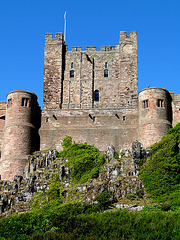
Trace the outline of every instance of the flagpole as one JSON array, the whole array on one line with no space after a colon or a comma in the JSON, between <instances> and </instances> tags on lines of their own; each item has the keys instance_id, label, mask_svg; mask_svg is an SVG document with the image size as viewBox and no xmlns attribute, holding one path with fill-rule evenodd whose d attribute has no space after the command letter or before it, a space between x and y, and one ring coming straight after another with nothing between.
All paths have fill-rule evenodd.
<instances>
[{"instance_id":1,"label":"flagpole","mask_svg":"<svg viewBox=\"0 0 180 240\"><path fill-rule=\"evenodd\" d=\"M65 10L64 19L64 43L66 40L66 12Z\"/></svg>"}]
</instances>

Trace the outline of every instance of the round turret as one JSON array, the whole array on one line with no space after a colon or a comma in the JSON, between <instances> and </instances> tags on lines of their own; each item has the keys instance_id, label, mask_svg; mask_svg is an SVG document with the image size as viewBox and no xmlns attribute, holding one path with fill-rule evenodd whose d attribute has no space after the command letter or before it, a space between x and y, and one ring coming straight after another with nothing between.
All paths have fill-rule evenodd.
<instances>
[{"instance_id":1,"label":"round turret","mask_svg":"<svg viewBox=\"0 0 180 240\"><path fill-rule=\"evenodd\" d=\"M3 139L1 161L0 170L1 178L4 180L13 180L15 175L22 175L27 159L27 155L32 153L34 151L39 149L40 141L39 137L38 130L40 126L40 110L39 106L37 102L37 97L34 93L26 91L11 91L7 96L7 102L6 113L5 126L3 132Z\"/></svg>"},{"instance_id":2,"label":"round turret","mask_svg":"<svg viewBox=\"0 0 180 240\"><path fill-rule=\"evenodd\" d=\"M139 94L139 141L142 143L145 148L148 147L156 142L160 141L163 135L164 136L165 135L169 127L171 127L172 121L172 115L171 102L172 100L170 94L166 89L158 87L148 87L148 88L141 90Z\"/></svg>"}]
</instances>

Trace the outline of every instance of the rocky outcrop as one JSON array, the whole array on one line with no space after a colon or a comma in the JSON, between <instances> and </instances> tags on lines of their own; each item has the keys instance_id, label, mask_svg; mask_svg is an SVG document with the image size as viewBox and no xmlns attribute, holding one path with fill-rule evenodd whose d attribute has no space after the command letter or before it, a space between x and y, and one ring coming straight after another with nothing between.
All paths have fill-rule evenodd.
<instances>
[{"instance_id":1,"label":"rocky outcrop","mask_svg":"<svg viewBox=\"0 0 180 240\"><path fill-rule=\"evenodd\" d=\"M82 199L90 204L97 203L96 198L97 196L107 189L111 191L114 202L118 202L119 199L128 198L128 197L139 198L139 191L143 189L143 182L138 178L137 173L139 160L142 155L142 146L136 141L133 145L132 152L133 158L132 158L129 150L121 151L119 160L114 158L114 147L108 147L106 162L103 169L100 173L98 178L94 178L83 184L76 186L71 186L70 178L71 176L71 169L66 166L66 159L57 157L55 150L52 150L40 152L36 152L32 155L29 156L29 159L24 171L24 177L16 175L13 182L5 181L0 181L0 211L1 217L15 212L24 212L30 209L30 202L35 193L48 190L49 188L49 181L52 176L52 174L57 173L60 177L61 184L63 188L62 193L61 193L65 200L70 197L76 199Z\"/></svg>"},{"instance_id":2,"label":"rocky outcrop","mask_svg":"<svg viewBox=\"0 0 180 240\"><path fill-rule=\"evenodd\" d=\"M140 165L140 160L146 158L151 155L151 151L149 147L149 149L145 149L141 143L136 140L136 141L132 143L132 158L134 162L135 174L138 174L138 172Z\"/></svg>"}]
</instances>

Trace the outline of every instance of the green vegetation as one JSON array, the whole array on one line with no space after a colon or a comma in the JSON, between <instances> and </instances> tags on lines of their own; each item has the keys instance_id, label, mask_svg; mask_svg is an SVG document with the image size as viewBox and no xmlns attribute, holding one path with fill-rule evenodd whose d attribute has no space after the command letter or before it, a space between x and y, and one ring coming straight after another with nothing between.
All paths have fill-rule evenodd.
<instances>
[{"instance_id":1,"label":"green vegetation","mask_svg":"<svg viewBox=\"0 0 180 240\"><path fill-rule=\"evenodd\" d=\"M97 206L98 210L104 211L106 209L110 206L112 205L113 201L113 194L110 190L106 189L106 190L101 193L102 194L97 195L96 199L98 203L97 202Z\"/></svg>"},{"instance_id":2,"label":"green vegetation","mask_svg":"<svg viewBox=\"0 0 180 240\"><path fill-rule=\"evenodd\" d=\"M62 195L61 194L62 189L59 175L56 173L57 174L53 174L49 184L49 190L48 190L45 192L40 192L36 194L33 198L33 200L31 203L31 209L35 211L45 211L50 209L54 210L55 209L62 203L63 199Z\"/></svg>"},{"instance_id":3,"label":"green vegetation","mask_svg":"<svg viewBox=\"0 0 180 240\"><path fill-rule=\"evenodd\" d=\"M63 145L63 151L60 152L59 155L69 160L66 163L67 166L72 168L72 175L73 181L76 181L80 183L84 183L85 182L89 179L98 177L101 168L105 161L103 156L99 151L98 149L93 146L89 145L86 142L85 144L81 143L72 143L72 138L68 136L63 140L62 147Z\"/></svg>"},{"instance_id":4,"label":"green vegetation","mask_svg":"<svg viewBox=\"0 0 180 240\"><path fill-rule=\"evenodd\" d=\"M119 210L114 212L94 213L94 210L89 208L86 204L78 203L80 204L63 205L59 211L47 211L43 213L27 213L4 218L0 220L0 240L9 239L13 240L15 239L19 240L38 239L38 240L45 239L61 239L65 240L76 239L92 239L96 240L103 239L130 239L134 240L143 239L180 239L180 233L179 229L180 221L180 215L173 212L130 212L123 210Z\"/></svg>"},{"instance_id":5,"label":"green vegetation","mask_svg":"<svg viewBox=\"0 0 180 240\"><path fill-rule=\"evenodd\" d=\"M171 207L166 207L172 205L172 209L180 206L180 197L179 199L180 193L180 123L173 128L168 130L167 135L163 137L161 141L151 146L152 156L148 158L147 162L145 162L141 168L140 176L144 180L145 188L150 197L158 202L163 204L162 208L167 209Z\"/></svg>"}]
</instances>

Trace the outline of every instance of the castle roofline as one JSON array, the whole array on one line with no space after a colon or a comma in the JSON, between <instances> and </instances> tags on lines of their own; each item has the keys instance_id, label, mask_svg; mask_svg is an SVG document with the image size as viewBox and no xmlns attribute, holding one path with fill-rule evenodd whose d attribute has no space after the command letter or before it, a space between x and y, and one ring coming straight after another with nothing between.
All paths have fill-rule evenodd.
<instances>
[{"instance_id":1,"label":"castle roofline","mask_svg":"<svg viewBox=\"0 0 180 240\"><path fill-rule=\"evenodd\" d=\"M153 89L158 89L163 90L169 93L170 94L168 90L164 88L160 87L147 87L149 88L145 88L140 91L139 94L144 91L150 90Z\"/></svg>"},{"instance_id":2,"label":"castle roofline","mask_svg":"<svg viewBox=\"0 0 180 240\"><path fill-rule=\"evenodd\" d=\"M37 97L38 96L34 93L30 91L24 90L14 90L10 92L6 95L8 96L9 94L17 92L26 93L33 95Z\"/></svg>"}]
</instances>

